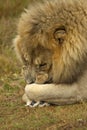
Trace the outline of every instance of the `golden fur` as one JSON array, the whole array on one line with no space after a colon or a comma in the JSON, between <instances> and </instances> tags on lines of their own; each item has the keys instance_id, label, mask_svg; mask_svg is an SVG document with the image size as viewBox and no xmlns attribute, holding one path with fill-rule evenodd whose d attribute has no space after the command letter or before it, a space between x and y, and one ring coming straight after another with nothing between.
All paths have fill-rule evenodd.
<instances>
[{"instance_id":1,"label":"golden fur","mask_svg":"<svg viewBox=\"0 0 87 130\"><path fill-rule=\"evenodd\" d=\"M75 83L78 84L82 84L83 82L84 77L86 77L87 65L87 1L85 0L45 0L44 2L31 5L21 16L18 26L18 35L15 40L15 47L20 58L23 62L24 65L27 64L31 63L32 59L34 60L44 54L47 58L49 54L45 54L44 51L45 50L50 53L50 60L52 65L51 70L50 68L51 73L47 73L51 76L53 84L52 85L50 84L46 85L47 89L47 93L46 94L43 85L38 87L36 88L38 88L36 92L34 91L35 87L35 83L33 86L31 83L31 90L27 87L25 88L25 92L31 99L38 100L38 99L47 101L51 96L51 100L50 102L62 102L62 98L63 99L66 99L66 97L70 98L71 97L76 103L77 99L78 91L77 86L81 86L79 85L74 85ZM39 51L41 47L42 49L39 54L40 55L37 55L38 49ZM60 87L55 86L55 84L61 86L62 86L62 91ZM76 96L74 100L73 98L74 96L73 92L76 92L75 96ZM40 94L43 93L44 96L40 98ZM85 88L87 83L84 83L83 88ZM36 97L32 96L34 92L37 96ZM70 103L69 98L66 102L66 103ZM36 52L36 56L32 54L34 53L32 52ZM48 92L52 93L52 95L49 95ZM61 94L57 93L59 90ZM68 86L73 86L73 90L71 87ZM82 98L81 94L80 96L79 94L80 98ZM61 100L61 101L59 101L59 96ZM56 97L57 101L54 101ZM40 93L39 92L41 88L41 92L41 93ZM32 63L31 67L34 64ZM37 83L36 86L38 86ZM55 91L54 93L52 92Z\"/></svg>"}]
</instances>

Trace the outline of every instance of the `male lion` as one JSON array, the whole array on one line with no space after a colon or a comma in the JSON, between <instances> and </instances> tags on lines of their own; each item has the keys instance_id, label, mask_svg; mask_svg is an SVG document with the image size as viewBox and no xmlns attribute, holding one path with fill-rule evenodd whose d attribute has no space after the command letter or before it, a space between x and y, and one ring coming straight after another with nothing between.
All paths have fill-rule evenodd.
<instances>
[{"instance_id":1,"label":"male lion","mask_svg":"<svg viewBox=\"0 0 87 130\"><path fill-rule=\"evenodd\" d=\"M24 12L21 16L18 26L18 35L15 40L15 45L16 51L24 65L29 66L31 71L30 71L29 75L34 83L26 85L25 90L25 97L30 100L33 101L44 101L48 103L52 103L58 105L66 104L70 104L79 102L83 100L87 100L87 0L54 0L44 0L44 2L40 3L36 3L30 6L29 9ZM35 83L37 76L40 73L44 73L48 74L49 79L48 77L42 84ZM45 67L47 68L48 65L49 67L45 71ZM53 82L49 83L49 81L50 80ZM41 60L36 60L39 59ZM38 63L38 68L37 66Z\"/></svg>"}]
</instances>

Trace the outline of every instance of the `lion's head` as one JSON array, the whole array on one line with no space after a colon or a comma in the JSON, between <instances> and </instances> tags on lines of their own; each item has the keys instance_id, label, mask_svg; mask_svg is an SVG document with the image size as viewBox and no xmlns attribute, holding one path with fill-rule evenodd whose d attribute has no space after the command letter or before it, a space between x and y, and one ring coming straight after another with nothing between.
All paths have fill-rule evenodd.
<instances>
[{"instance_id":1,"label":"lion's head","mask_svg":"<svg viewBox=\"0 0 87 130\"><path fill-rule=\"evenodd\" d=\"M44 2L46 3L41 3L34 6L34 5L29 8L25 13L23 13L20 19L18 26L18 35L15 41L16 45L17 51L23 62L26 66L26 64L31 66L31 75L35 75L33 74L36 73L35 67L34 65L38 62L39 67L43 68L47 66L48 64L49 68L45 71L51 78L54 83L71 83L74 81L76 81L85 70L87 61L87 28L86 24L87 20L87 17L85 17L86 10L84 7L84 12L81 5L81 1L79 0L78 4L75 0L71 1L73 0L67 1L65 4L65 0L56 0L53 2L52 0L48 0ZM35 76L31 76L34 77L35 79Z\"/></svg>"}]
</instances>

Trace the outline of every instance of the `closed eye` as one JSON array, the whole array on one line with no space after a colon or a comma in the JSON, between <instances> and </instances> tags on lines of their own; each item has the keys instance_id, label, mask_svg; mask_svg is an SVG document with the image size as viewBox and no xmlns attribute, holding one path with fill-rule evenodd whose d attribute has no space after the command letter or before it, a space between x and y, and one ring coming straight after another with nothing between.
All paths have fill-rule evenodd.
<instances>
[{"instance_id":1,"label":"closed eye","mask_svg":"<svg viewBox=\"0 0 87 130\"><path fill-rule=\"evenodd\" d=\"M47 63L43 63L38 66L40 67L44 67L48 64Z\"/></svg>"},{"instance_id":2,"label":"closed eye","mask_svg":"<svg viewBox=\"0 0 87 130\"><path fill-rule=\"evenodd\" d=\"M44 63L36 65L36 69L45 69L47 65L47 63Z\"/></svg>"}]
</instances>

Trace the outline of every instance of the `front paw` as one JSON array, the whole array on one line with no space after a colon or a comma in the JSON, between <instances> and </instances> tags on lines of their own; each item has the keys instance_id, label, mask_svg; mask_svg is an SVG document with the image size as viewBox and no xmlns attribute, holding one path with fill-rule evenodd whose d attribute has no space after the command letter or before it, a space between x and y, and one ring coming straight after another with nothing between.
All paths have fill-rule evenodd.
<instances>
[{"instance_id":1,"label":"front paw","mask_svg":"<svg viewBox=\"0 0 87 130\"><path fill-rule=\"evenodd\" d=\"M39 107L37 106L42 107L49 106L50 104L43 101L39 101L37 102L33 101L26 106L28 106L34 108L35 107Z\"/></svg>"},{"instance_id":2,"label":"front paw","mask_svg":"<svg viewBox=\"0 0 87 130\"><path fill-rule=\"evenodd\" d=\"M43 101L41 101L39 105L39 107L45 107L50 106L50 104Z\"/></svg>"},{"instance_id":3,"label":"front paw","mask_svg":"<svg viewBox=\"0 0 87 130\"><path fill-rule=\"evenodd\" d=\"M29 103L29 107L33 107L33 108L38 106L40 103L40 101L37 102L33 101L32 101L30 105Z\"/></svg>"}]
</instances>

